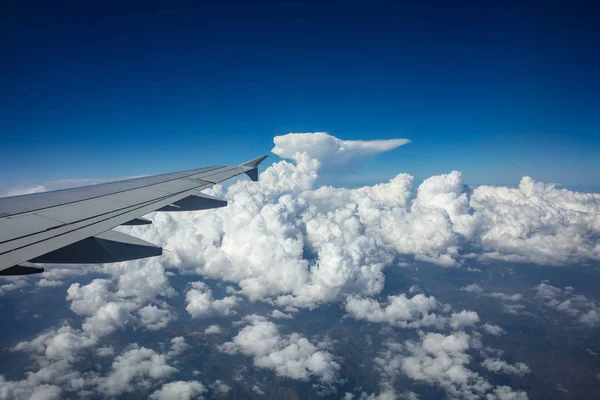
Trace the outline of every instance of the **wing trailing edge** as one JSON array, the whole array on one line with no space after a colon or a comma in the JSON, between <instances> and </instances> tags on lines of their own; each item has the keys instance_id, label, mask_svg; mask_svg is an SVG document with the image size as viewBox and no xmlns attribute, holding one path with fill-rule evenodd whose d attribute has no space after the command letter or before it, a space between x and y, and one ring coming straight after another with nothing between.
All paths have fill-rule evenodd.
<instances>
[{"instance_id":1,"label":"wing trailing edge","mask_svg":"<svg viewBox=\"0 0 600 400\"><path fill-rule=\"evenodd\" d=\"M98 235L84 239L30 260L34 262L45 263L78 264L98 264L132 260L155 256L162 255L162 248L138 238L127 234L115 231L108 231Z\"/></svg>"},{"instance_id":2,"label":"wing trailing edge","mask_svg":"<svg viewBox=\"0 0 600 400\"><path fill-rule=\"evenodd\" d=\"M0 276L6 276L27 275L45 272L44 271L44 268L38 266L32 263L24 262L20 264L0 271Z\"/></svg>"},{"instance_id":3,"label":"wing trailing edge","mask_svg":"<svg viewBox=\"0 0 600 400\"><path fill-rule=\"evenodd\" d=\"M124 226L132 226L147 225L152 224L152 221L148 219L141 217L139 217L129 221L122 224Z\"/></svg>"},{"instance_id":4,"label":"wing trailing edge","mask_svg":"<svg viewBox=\"0 0 600 400\"><path fill-rule=\"evenodd\" d=\"M200 194L189 196L178 201L163 207L156 211L194 211L210 209L214 208L218 208L227 206L227 201L221 200L206 194L200 192Z\"/></svg>"}]
</instances>

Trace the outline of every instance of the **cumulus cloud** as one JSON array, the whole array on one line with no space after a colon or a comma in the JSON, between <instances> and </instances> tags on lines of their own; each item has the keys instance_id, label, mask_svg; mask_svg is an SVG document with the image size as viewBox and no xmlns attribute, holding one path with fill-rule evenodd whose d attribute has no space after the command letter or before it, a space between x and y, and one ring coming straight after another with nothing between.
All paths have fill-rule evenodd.
<instances>
[{"instance_id":1,"label":"cumulus cloud","mask_svg":"<svg viewBox=\"0 0 600 400\"><path fill-rule=\"evenodd\" d=\"M272 317L276 319L292 319L293 317L293 315L288 314L284 313L279 310L273 310L273 312L271 314Z\"/></svg>"},{"instance_id":2,"label":"cumulus cloud","mask_svg":"<svg viewBox=\"0 0 600 400\"><path fill-rule=\"evenodd\" d=\"M513 365L510 364L505 361L497 359L490 359L492 358L484 360L482 364L485 368L492 372L510 374L518 375L522 376L531 372L530 368L526 364L519 362Z\"/></svg>"},{"instance_id":3,"label":"cumulus cloud","mask_svg":"<svg viewBox=\"0 0 600 400\"><path fill-rule=\"evenodd\" d=\"M185 341L185 338L181 336L177 336L179 337L172 338L170 344L171 342L171 347L168 353L167 354L167 358L171 358L177 356L181 354L187 349L190 347Z\"/></svg>"},{"instance_id":4,"label":"cumulus cloud","mask_svg":"<svg viewBox=\"0 0 600 400\"><path fill-rule=\"evenodd\" d=\"M230 296L217 300L213 299L212 290L205 283L198 281L191 284L192 288L187 292L186 297L187 305L186 309L193 318L198 318L214 316L222 316L235 315L236 313L233 309L240 300L240 298L236 296Z\"/></svg>"},{"instance_id":5,"label":"cumulus cloud","mask_svg":"<svg viewBox=\"0 0 600 400\"><path fill-rule=\"evenodd\" d=\"M166 378L178 370L166 364L169 358L181 353L187 346L181 337L174 338L171 342L171 350L166 354L160 354L153 350L133 344L113 360L110 370L105 376L97 371L81 371L76 368L84 359L84 355L98 344L99 338L84 330L76 330L69 326L63 326L57 329L52 329L39 335L32 340L20 342L10 350L15 351L23 351L31 353L38 366L38 371L28 372L26 379L19 381L6 381L0 374L0 399L9 399L13 400L35 398L33 394L55 394L60 398L65 398L64 392L69 393L69 397L74 397L76 393L95 393L104 396L118 396L124 393L136 391L141 387L146 387L152 382ZM114 349L111 345L95 348L94 353L96 357L108 357L114 355Z\"/></svg>"},{"instance_id":6,"label":"cumulus cloud","mask_svg":"<svg viewBox=\"0 0 600 400\"><path fill-rule=\"evenodd\" d=\"M482 326L482 329L487 333L496 336L498 336L504 333L505 333L504 329L499 326L487 323Z\"/></svg>"},{"instance_id":7,"label":"cumulus cloud","mask_svg":"<svg viewBox=\"0 0 600 400\"><path fill-rule=\"evenodd\" d=\"M522 295L517 293L515 294L509 294L498 292L494 292L489 294L490 297L499 299L507 301L519 301L523 299Z\"/></svg>"},{"instance_id":8,"label":"cumulus cloud","mask_svg":"<svg viewBox=\"0 0 600 400\"><path fill-rule=\"evenodd\" d=\"M41 287L53 287L62 286L64 283L62 281L58 280L50 280L43 278L38 281L37 285Z\"/></svg>"},{"instance_id":9,"label":"cumulus cloud","mask_svg":"<svg viewBox=\"0 0 600 400\"><path fill-rule=\"evenodd\" d=\"M557 264L588 258L599 259L600 249L591 238L598 232L599 196L566 191L524 179L518 189L485 186L472 189L465 185L459 171L431 177L415 188L413 176L401 173L386 183L354 189L315 186L321 164L330 158L331 149L324 145L315 147L327 153L314 153L314 138L333 143L344 142L329 135L308 135L276 137L276 152L294 160L275 162L263 172L258 183L238 182L226 189L217 185L209 193L229 200L229 207L195 213L156 213L152 227L123 228L171 251L160 259L160 265L179 268L183 273L193 273L238 284L241 293L252 300L267 300L281 307L314 308L320 304L345 299L348 295L373 296L381 292L385 280L384 269L402 257L411 257L445 266L459 266L473 251L484 254L483 259L494 258ZM122 290L131 290L143 276L123 270L112 268ZM150 262L150 267L157 269L154 295L165 292L164 271ZM464 249L465 243L469 244L468 254ZM313 152L301 152L307 147Z\"/></svg>"},{"instance_id":10,"label":"cumulus cloud","mask_svg":"<svg viewBox=\"0 0 600 400\"><path fill-rule=\"evenodd\" d=\"M148 297L148 292L154 292L154 300L158 300L159 295L169 296L169 290L163 290L167 287L162 281L164 273L156 279L156 270L150 266L144 279L135 283L135 287L131 287L122 283L124 279L122 275L116 283L110 279L95 279L85 286L75 282L68 288L66 299L71 303L70 308L76 314L87 317L82 324L83 330L95 336L101 337L118 330L124 329L128 326L140 326L147 330L157 330L166 327L173 317L167 308L160 308L153 304L144 305ZM157 287L157 281L163 284ZM133 275L138 275L137 270ZM119 267L113 264L113 268Z\"/></svg>"},{"instance_id":11,"label":"cumulus cloud","mask_svg":"<svg viewBox=\"0 0 600 400\"><path fill-rule=\"evenodd\" d=\"M450 306L441 304L432 296L426 296L420 293L410 298L403 294L388 297L387 304L383 305L373 299L348 296L346 303L346 311L356 319L380 323L388 323L393 326L405 328L414 328L433 327L439 329L450 327L456 330L474 326L480 321L477 312L465 310L447 315L450 310ZM437 311L437 314L432 311Z\"/></svg>"},{"instance_id":12,"label":"cumulus cloud","mask_svg":"<svg viewBox=\"0 0 600 400\"><path fill-rule=\"evenodd\" d=\"M138 311L140 318L140 324L148 330L157 330L165 328L168 324L172 318L172 317L169 311L165 309L161 309L155 306L156 305L149 304Z\"/></svg>"},{"instance_id":13,"label":"cumulus cloud","mask_svg":"<svg viewBox=\"0 0 600 400\"><path fill-rule=\"evenodd\" d=\"M81 353L97 344L97 339L84 332L74 329L69 326L63 326L56 329L52 329L42 333L30 341L22 341L12 347L10 351L23 351L31 353L38 367L36 371L30 371L25 379L18 381L6 381L0 374L0 399L18 400L31 398L36 393L57 393L61 398L63 391L76 391L81 389L84 381L81 372L73 370L73 365L79 361Z\"/></svg>"},{"instance_id":14,"label":"cumulus cloud","mask_svg":"<svg viewBox=\"0 0 600 400\"><path fill-rule=\"evenodd\" d=\"M92 316L86 319L82 326L83 330L90 333L92 336L99 337L105 336L117 330L124 329L126 326L134 324L135 319L131 314L126 304L115 302L111 302L104 305Z\"/></svg>"},{"instance_id":15,"label":"cumulus cloud","mask_svg":"<svg viewBox=\"0 0 600 400\"><path fill-rule=\"evenodd\" d=\"M445 322L445 317L440 317L431 312L440 306L434 297L428 297L422 294L418 294L408 299L404 293L396 296L389 296L386 306L382 306L376 301L372 299L353 297L348 298L346 304L346 311L352 315L356 319L380 323L385 322L395 326L417 328L423 326L443 326Z\"/></svg>"},{"instance_id":16,"label":"cumulus cloud","mask_svg":"<svg viewBox=\"0 0 600 400\"><path fill-rule=\"evenodd\" d=\"M369 156L388 151L404 145L410 143L410 140L406 139L372 140L342 140L327 133L323 132L317 132L313 133L291 133L281 136L274 137L275 146L271 151L282 158L292 159L297 153L306 153L309 157L325 162L346 162L358 158Z\"/></svg>"},{"instance_id":17,"label":"cumulus cloud","mask_svg":"<svg viewBox=\"0 0 600 400\"><path fill-rule=\"evenodd\" d=\"M505 304L501 307L503 311L509 314L522 314L526 312L522 311L527 307L521 304Z\"/></svg>"},{"instance_id":18,"label":"cumulus cloud","mask_svg":"<svg viewBox=\"0 0 600 400\"><path fill-rule=\"evenodd\" d=\"M471 327L479 322L479 317L477 312L464 310L458 313L454 313L451 315L450 326L454 329L458 329L467 327Z\"/></svg>"},{"instance_id":19,"label":"cumulus cloud","mask_svg":"<svg viewBox=\"0 0 600 400\"><path fill-rule=\"evenodd\" d=\"M1 296L9 292L21 289L27 286L27 282L23 279L18 278L16 279L11 279L12 281L13 282L1 285L0 286L0 296Z\"/></svg>"},{"instance_id":20,"label":"cumulus cloud","mask_svg":"<svg viewBox=\"0 0 600 400\"><path fill-rule=\"evenodd\" d=\"M143 307L146 300L151 297L156 300L158 296L168 296L170 292L168 284L164 278L164 270L157 261L147 261L146 265L139 262L122 269L124 263L109 264L102 270L115 275L115 279L95 279L86 285L75 283L68 288L66 298L73 312L84 318L79 329L67 325L47 330L30 340L17 343L11 350L30 352L38 370L28 372L26 379L18 381L6 381L8 399L29 399L38 388L49 384L59 387L61 392L76 393L86 390L112 392L108 386L111 380L117 380L118 371L113 377L102 378L94 372L82 373L74 368L90 350L98 357L111 356L114 350L110 345L93 350L107 334L130 327L135 327L139 324L157 327L165 322L163 318L156 319L155 309ZM132 276L145 276L140 280L131 279L134 285L126 284ZM142 378L134 381L143 384L149 380ZM141 311L139 320L134 314L137 310ZM141 352L149 351L155 354L153 350L145 349ZM157 355L159 361L165 355ZM100 271L93 268L94 273ZM64 269L67 273L72 270ZM133 354L128 353L119 357ZM48 393L55 389L50 388ZM126 361L122 361L117 367Z\"/></svg>"},{"instance_id":21,"label":"cumulus cloud","mask_svg":"<svg viewBox=\"0 0 600 400\"><path fill-rule=\"evenodd\" d=\"M13 381L6 381L4 377L0 374L0 399L12 400L19 399L54 400L61 399L61 394L62 392L61 388L55 385L43 384L33 387L26 381L15 382Z\"/></svg>"},{"instance_id":22,"label":"cumulus cloud","mask_svg":"<svg viewBox=\"0 0 600 400\"><path fill-rule=\"evenodd\" d=\"M514 261L528 261L537 263L561 265L587 259L600 260L600 249L595 238L599 234L600 194L577 193L538 182L529 177L524 177L517 188L482 186L475 189L471 198L470 205L479 219L480 234L477 238L484 250L489 250L487 257Z\"/></svg>"},{"instance_id":23,"label":"cumulus cloud","mask_svg":"<svg viewBox=\"0 0 600 400\"><path fill-rule=\"evenodd\" d=\"M106 279L95 279L87 285L82 286L78 283L75 283L70 286L67 291L67 300L72 302L71 303L70 309L78 315L87 316L92 316L108 303L117 301L117 296L109 289L113 281Z\"/></svg>"},{"instance_id":24,"label":"cumulus cloud","mask_svg":"<svg viewBox=\"0 0 600 400\"><path fill-rule=\"evenodd\" d=\"M19 351L27 351L44 355L46 361L60 360L70 362L76 361L79 351L91 347L97 343L97 338L91 336L83 332L75 330L69 326L64 326L54 330L50 330L39 335L30 341L23 341L14 346L12 350Z\"/></svg>"},{"instance_id":25,"label":"cumulus cloud","mask_svg":"<svg viewBox=\"0 0 600 400\"><path fill-rule=\"evenodd\" d=\"M155 213L152 226L118 228L170 249L163 257L90 267L85 270L106 275L108 279L96 279L88 284L72 284L66 293L72 312L83 318L81 328L59 327L14 347L32 353L40 370L29 373L26 380L6 383L13 390L24 390L20 397L29 398L39 385L58 385L70 394L83 378L72 370L72 365L110 333L125 329L162 330L172 318L167 300L177 294L171 287L164 267L236 284L235 294L218 300L203 282L195 282L185 294L188 312L195 318L233 314L241 297L265 301L277 308L270 317L282 317L301 308L315 308L324 303L345 301L346 312L358 319L401 326L463 328L479 323L477 314L466 310L452 315L432 297L397 295L380 304L371 298L380 294L385 284L385 269L409 264L413 258L448 267L458 267L475 253L479 259L500 259L559 265L587 259L600 260L598 246L600 195L565 191L524 177L518 188L482 186L474 189L465 185L459 172L430 177L417 187L411 174L400 174L385 183L354 189L315 186L322 164L342 162L394 148L405 143L384 141L372 142L344 141L325 134L276 137L274 152L292 161L280 161L265 169L257 184L241 181L226 189L217 185L209 192L230 201L226 208L189 213ZM280 335L276 325L256 318L222 349L252 356L257 366L274 370L278 375L304 379L315 376L328 383L340 368L331 355L299 335ZM600 324L599 305L569 289L554 288L546 282L537 291L541 301L591 327ZM522 393L499 387L478 391L479 378L467 372L467 383L460 384L444 369L443 379L459 393L487 394L491 398L522 398ZM404 357L416 357L415 364L448 360L464 369L463 356L428 351L423 342L407 345L396 370L402 371ZM262 330L269 345L265 351L252 350L243 338ZM77 269L52 268L45 277L56 285L60 278L74 274ZM27 281L20 278L0 286L0 294L26 287ZM499 326L484 324L480 329L492 335L503 333ZM492 293L493 297L513 302L518 294ZM151 377L145 371L131 380L143 385ZM477 283L462 289L476 294L483 291ZM506 310L521 312L522 304L506 304ZM210 326L205 334L219 333L219 326ZM460 342L462 331L447 341ZM151 354L143 362L152 364L152 355L168 356Z\"/></svg>"},{"instance_id":26,"label":"cumulus cloud","mask_svg":"<svg viewBox=\"0 0 600 400\"><path fill-rule=\"evenodd\" d=\"M220 326L218 325L212 325L205 329L204 333L207 334L218 334L222 332L222 330Z\"/></svg>"},{"instance_id":27,"label":"cumulus cloud","mask_svg":"<svg viewBox=\"0 0 600 400\"><path fill-rule=\"evenodd\" d=\"M482 291L482 289L480 285L476 283L473 283L462 288L459 290L472 293L481 293Z\"/></svg>"},{"instance_id":28,"label":"cumulus cloud","mask_svg":"<svg viewBox=\"0 0 600 400\"><path fill-rule=\"evenodd\" d=\"M466 332L456 332L449 335L445 335L437 333L424 333L418 342L408 341L403 345L388 346L390 347L374 360L381 370L391 379L399 374L404 375L413 380L436 385L444 389L450 397L469 399L484 398L491 400L508 398L521 399L527 399L526 393L521 391L514 391L507 387L493 387L485 378L468 368L471 358L467 352L472 346L472 339Z\"/></svg>"},{"instance_id":29,"label":"cumulus cloud","mask_svg":"<svg viewBox=\"0 0 600 400\"><path fill-rule=\"evenodd\" d=\"M109 346L100 347L95 350L95 354L99 357L103 357L112 356L114 353L114 349L113 347L109 345Z\"/></svg>"},{"instance_id":30,"label":"cumulus cloud","mask_svg":"<svg viewBox=\"0 0 600 400\"><path fill-rule=\"evenodd\" d=\"M324 383L332 384L336 379L340 366L329 352L319 349L304 337L296 333L283 337L279 332L277 326L273 323L260 318L255 318L251 325L245 327L229 342L224 343L220 348L223 352L231 354L238 353L253 357L255 366L262 368L274 370L278 376L286 377L299 380L309 380L312 375L318 378Z\"/></svg>"},{"instance_id":31,"label":"cumulus cloud","mask_svg":"<svg viewBox=\"0 0 600 400\"><path fill-rule=\"evenodd\" d=\"M362 392L358 395L353 394L348 392L345 393L343 400L393 400L399 399L416 400L420 399L415 393L409 392L401 396L400 396L392 389L387 389L377 394Z\"/></svg>"},{"instance_id":32,"label":"cumulus cloud","mask_svg":"<svg viewBox=\"0 0 600 400\"><path fill-rule=\"evenodd\" d=\"M575 294L575 289L572 287L568 287L563 290L557 287L553 286L547 281L543 281L533 288L536 293L536 297L542 299L546 305L571 317L575 318L580 323L593 327L600 326L600 303L585 296Z\"/></svg>"},{"instance_id":33,"label":"cumulus cloud","mask_svg":"<svg viewBox=\"0 0 600 400\"><path fill-rule=\"evenodd\" d=\"M178 370L170 366L166 362L166 356L159 354L152 350L134 345L131 349L126 351L120 355L113 361L110 373L106 377L99 380L98 388L106 395L111 396L116 396L128 392L134 391L138 385L145 385L149 379L157 380L166 378Z\"/></svg>"},{"instance_id":34,"label":"cumulus cloud","mask_svg":"<svg viewBox=\"0 0 600 400\"><path fill-rule=\"evenodd\" d=\"M201 382L195 381L176 381L165 384L158 390L154 392L150 395L150 399L155 400L200 400L204 399L203 394L207 392L207 390Z\"/></svg>"},{"instance_id":35,"label":"cumulus cloud","mask_svg":"<svg viewBox=\"0 0 600 400\"><path fill-rule=\"evenodd\" d=\"M231 389L231 387L220 380L217 380L211 384L210 387L213 393L217 396L225 396Z\"/></svg>"}]
</instances>

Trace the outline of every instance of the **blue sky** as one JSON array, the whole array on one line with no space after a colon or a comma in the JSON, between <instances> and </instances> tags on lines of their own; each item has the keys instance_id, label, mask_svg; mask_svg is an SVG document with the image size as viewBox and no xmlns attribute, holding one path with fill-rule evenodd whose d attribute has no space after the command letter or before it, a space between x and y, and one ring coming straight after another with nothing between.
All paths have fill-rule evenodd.
<instances>
[{"instance_id":1,"label":"blue sky","mask_svg":"<svg viewBox=\"0 0 600 400\"><path fill-rule=\"evenodd\" d=\"M65 179L114 177L165 172L213 164L237 163L271 151L273 136L294 132L325 131L343 139L384 139L404 136L414 142L370 161L361 172L365 177L392 176L399 172L410 172L419 179L453 170L463 171L467 184L517 184L521 176L568 185L600 185L600 39L597 27L598 14L591 2L534 3L520 2L484 5L480 2L446 2L411 5L388 5L383 3L311 2L264 3L260 6L222 2L212 5L196 2L91 7L80 3L18 2L7 7L1 27L3 61L0 65L3 89L0 93L0 186Z\"/></svg>"}]
</instances>

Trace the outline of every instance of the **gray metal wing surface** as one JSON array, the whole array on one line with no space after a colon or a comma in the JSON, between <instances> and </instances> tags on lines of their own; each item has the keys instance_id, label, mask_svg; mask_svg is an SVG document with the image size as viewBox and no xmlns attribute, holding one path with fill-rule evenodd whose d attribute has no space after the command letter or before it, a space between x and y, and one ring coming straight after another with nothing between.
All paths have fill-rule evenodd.
<instances>
[{"instance_id":1,"label":"gray metal wing surface","mask_svg":"<svg viewBox=\"0 0 600 400\"><path fill-rule=\"evenodd\" d=\"M76 264L116 262L160 255L163 251L160 247L112 229L120 225L139 225L152 223L144 215L154 211L169 212L200 210L226 206L226 202L201 193L203 189L243 173L247 174L255 182L258 178L258 166L267 156L262 156L237 166L214 166L172 173L125 180L90 186L4 198L0 198L0 275L21 275L44 272L36 263L53 263Z\"/></svg>"}]
</instances>

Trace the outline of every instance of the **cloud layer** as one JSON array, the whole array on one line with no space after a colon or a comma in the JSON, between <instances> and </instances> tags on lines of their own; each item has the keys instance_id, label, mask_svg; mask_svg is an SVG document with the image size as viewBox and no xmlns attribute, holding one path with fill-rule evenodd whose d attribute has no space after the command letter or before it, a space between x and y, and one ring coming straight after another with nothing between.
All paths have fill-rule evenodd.
<instances>
[{"instance_id":1,"label":"cloud layer","mask_svg":"<svg viewBox=\"0 0 600 400\"><path fill-rule=\"evenodd\" d=\"M319 161L306 153L297 153L313 135L276 137L280 154L293 157L294 162L282 161L273 164L262 173L258 184L241 181L226 190L217 185L210 193L229 199L229 207L194 213L176 214L156 213L153 226L129 228L133 233L170 250L160 261L161 267L175 267L186 273L196 273L206 277L225 280L239 285L242 294L253 300L270 300L279 305L312 308L321 303L337 301L349 295L373 296L381 291L385 280L384 269L400 261L421 260L449 267L461 266L466 257L474 257L560 265L586 259L600 260L600 246L595 239L600 232L600 195L560 190L525 177L517 188L483 186L472 189L464 185L460 172L434 176L414 188L412 175L400 174L386 183L354 189L315 187L321 162L336 152L336 147L319 146ZM344 142L323 133L317 136L336 143ZM279 146L289 142L301 145Z\"/></svg>"},{"instance_id":2,"label":"cloud layer","mask_svg":"<svg viewBox=\"0 0 600 400\"><path fill-rule=\"evenodd\" d=\"M148 395L153 399L191 398L227 392L229 386L219 380L212 383L177 378L177 360L189 346L181 335L165 341L157 351L131 342L124 350L102 342L116 331L137 330L157 334L176 319L201 321L236 315L245 301L263 301L268 317L246 316L234 337L226 336L232 328L211 320L196 333L216 343L223 354L250 356L254 366L287 378L333 385L340 379L343 361L332 347L282 328L301 309L314 309L325 303L339 302L355 320L387 325L386 329L415 329L419 339L392 344L373 361L380 370L383 382L379 395L359 391L355 398L371 399L414 398L414 393L395 393L393 382L399 375L444 389L453 398L526 399L526 393L495 385L469 367L474 351L485 357L479 369L498 374L527 375L530 367L518 362L514 364L483 354L480 338L508 334L502 327L483 322L476 312L468 310L457 311L428 295L397 293L380 300L387 268L400 268L416 259L447 267L458 267L469 257L561 265L577 261L600 260L599 230L600 195L571 192L523 178L518 188L484 186L472 189L464 184L459 171L431 177L416 187L412 175L400 174L386 183L354 189L315 186L322 163L343 162L386 151L407 143L404 139L388 141L344 141L323 133L286 135L275 139L275 153L292 161L275 162L261 174L259 183L240 181L226 189L217 185L209 193L229 200L227 208L188 213L155 213L151 227L119 228L169 249L163 257L87 268L106 277L69 285L65 296L73 314L81 318L81 325L60 325L11 347L12 351L31 353L34 366L23 380L7 381L0 374L0 398L60 398L66 395L93 393L102 396L118 396L136 388L153 386ZM533 289L540 301L590 327L600 326L599 303L576 294L573 288L557 288L544 281ZM73 271L54 267L35 285L20 277L0 286L0 295L34 287L37 291L62 285ZM486 292L476 283L463 287L463 291L500 300L516 310L522 294ZM86 353L109 361L107 369L84 373L76 369ZM193 276L185 289L177 294L168 278L174 272ZM202 277L226 282L228 296L215 296ZM170 300L176 295L185 300L185 309L178 314Z\"/></svg>"}]
</instances>

